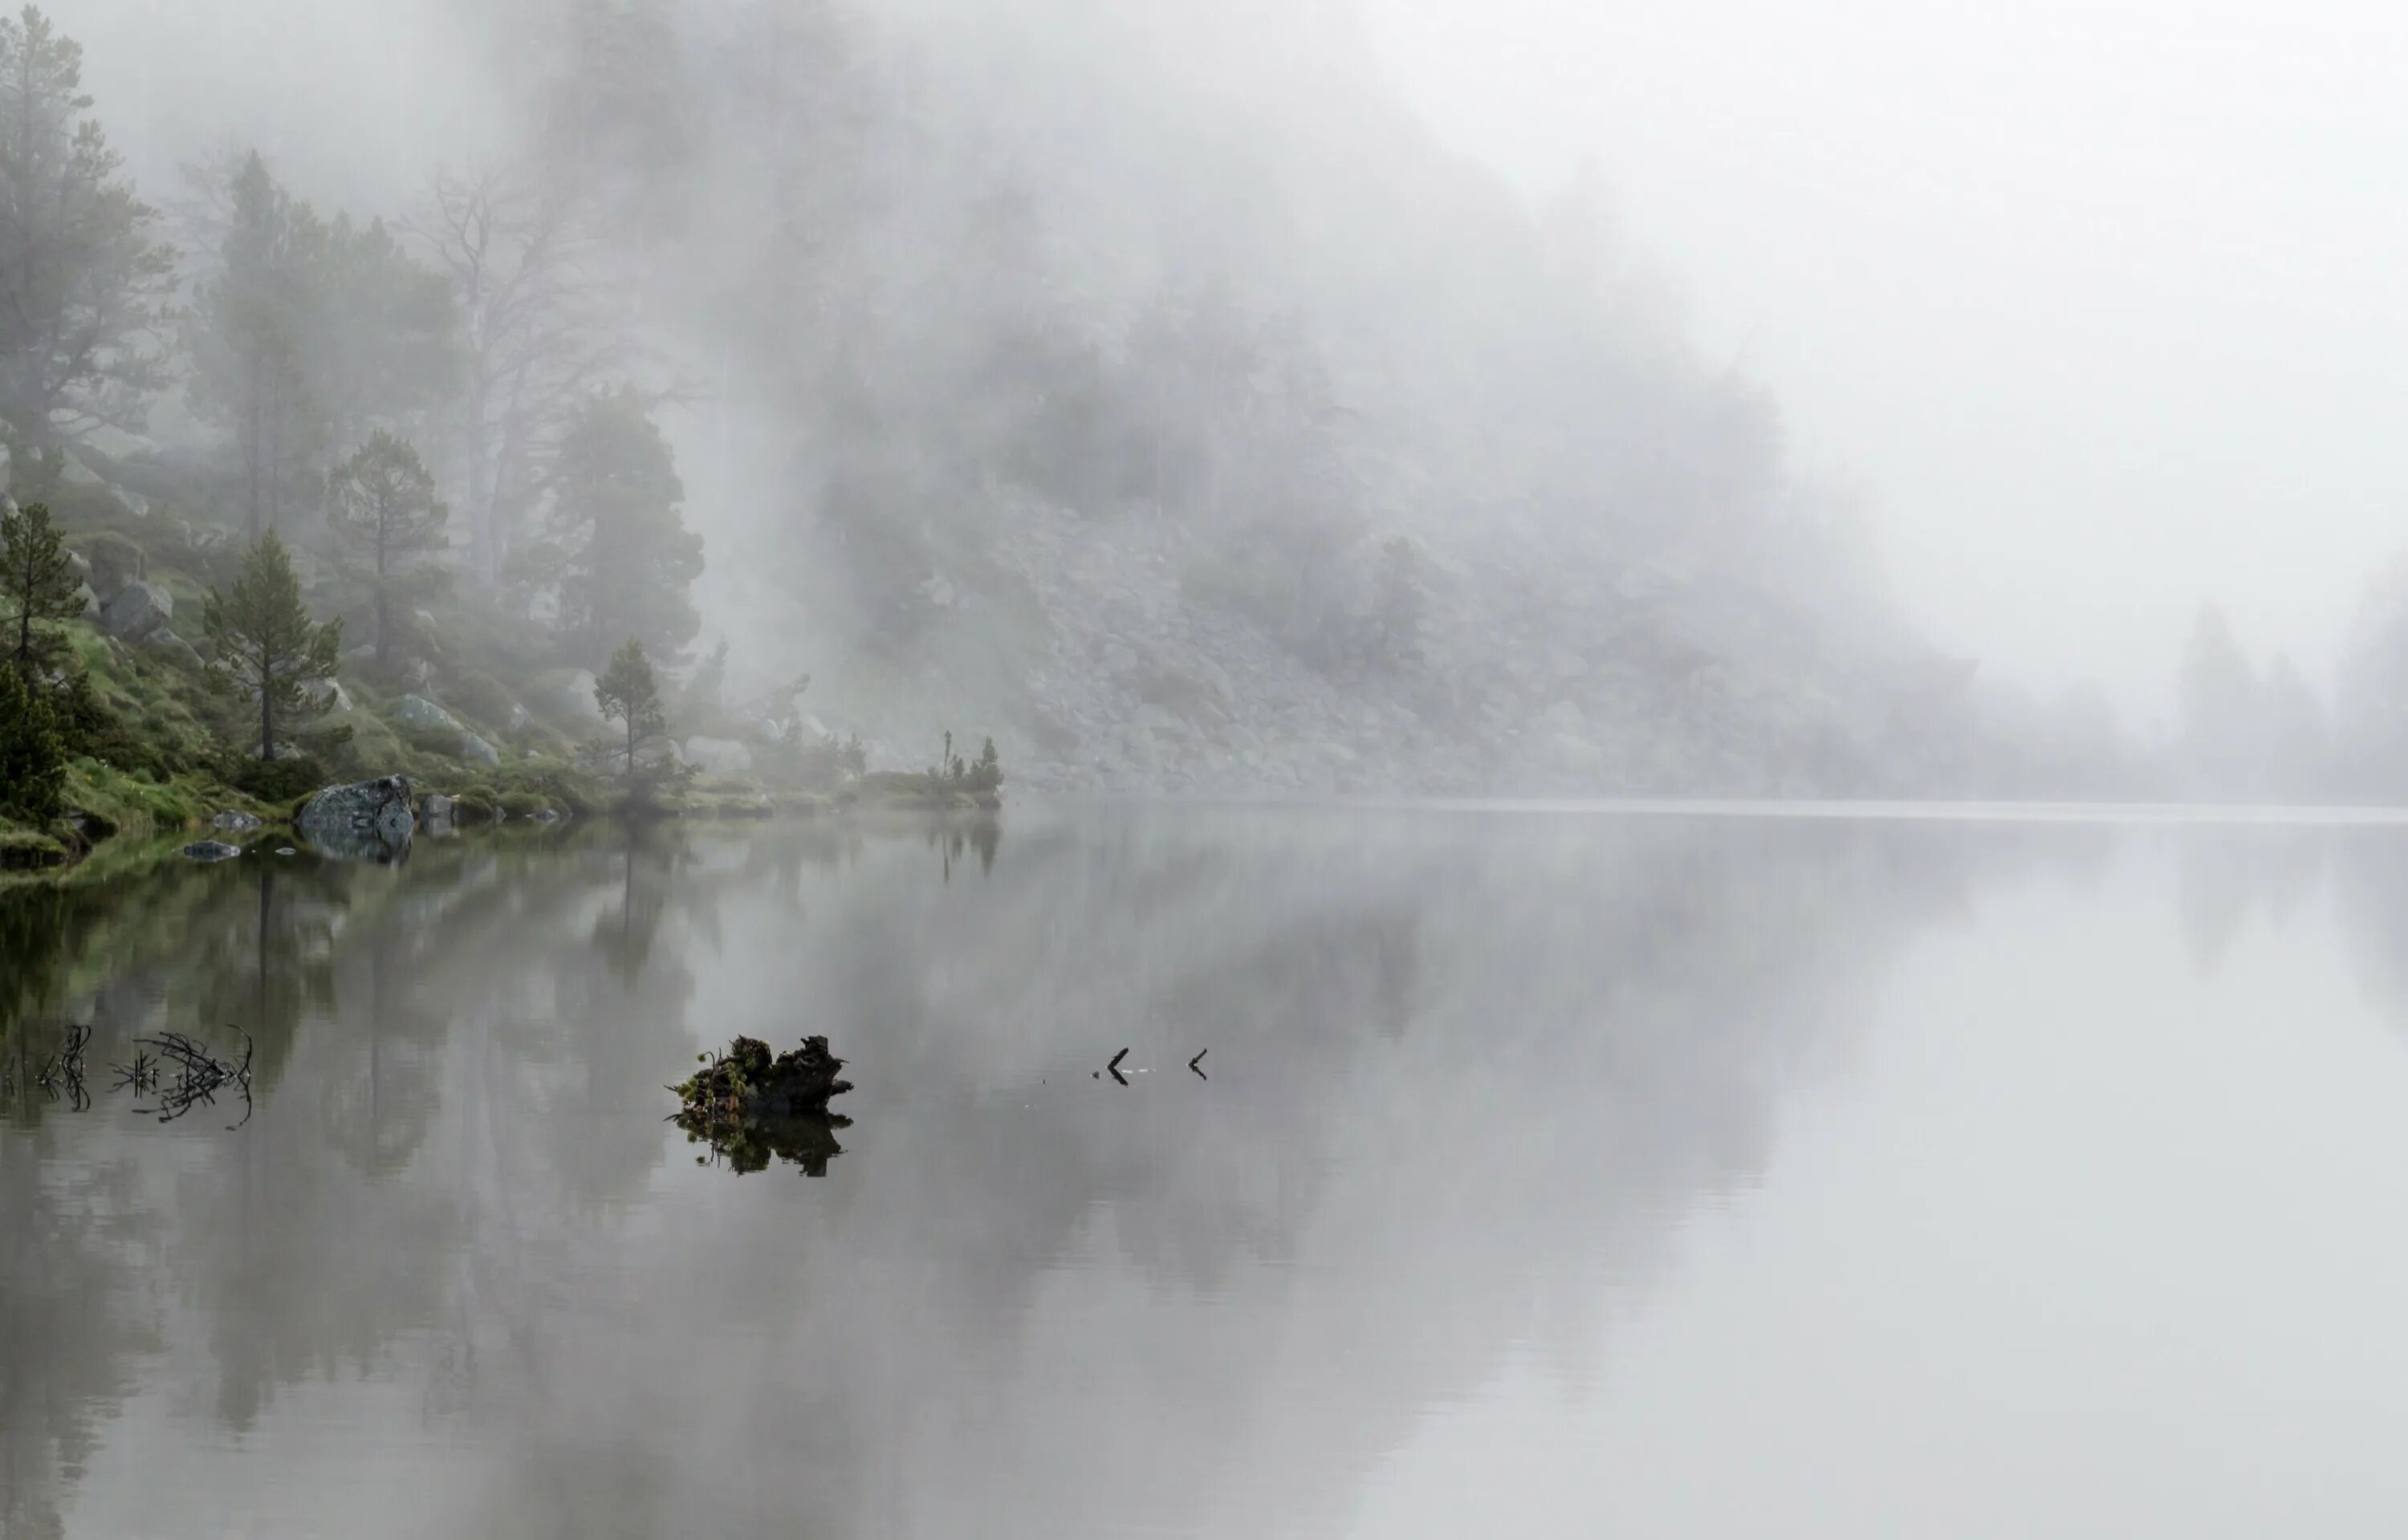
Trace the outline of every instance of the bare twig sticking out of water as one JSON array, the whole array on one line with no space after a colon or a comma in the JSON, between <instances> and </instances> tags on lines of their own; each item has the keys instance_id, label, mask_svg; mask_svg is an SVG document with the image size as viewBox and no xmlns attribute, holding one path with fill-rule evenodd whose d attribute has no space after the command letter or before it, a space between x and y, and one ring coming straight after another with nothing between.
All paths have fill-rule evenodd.
<instances>
[{"instance_id":1,"label":"bare twig sticking out of water","mask_svg":"<svg viewBox=\"0 0 2408 1540\"><path fill-rule=\"evenodd\" d=\"M160 1071L158 1059L145 1052L137 1052L132 1064L114 1064L110 1066L117 1076L113 1089L133 1091L138 1095L157 1090Z\"/></svg>"},{"instance_id":2,"label":"bare twig sticking out of water","mask_svg":"<svg viewBox=\"0 0 2408 1540\"><path fill-rule=\"evenodd\" d=\"M201 1105L214 1105L216 1093L222 1090L240 1094L245 1109L242 1119L228 1127L230 1131L246 1125L252 1114L251 1066L254 1044L247 1033L242 1034L245 1046L239 1061L221 1061L206 1047L182 1034L167 1033L158 1038L141 1040L142 1045L158 1049L161 1059L178 1073L174 1085L165 1087L155 1070L151 1085L160 1091L155 1107L136 1109L157 1117L162 1123L176 1120Z\"/></svg>"},{"instance_id":3,"label":"bare twig sticking out of water","mask_svg":"<svg viewBox=\"0 0 2408 1540\"><path fill-rule=\"evenodd\" d=\"M1209 1051L1209 1049L1201 1050L1188 1062L1188 1067L1200 1078L1209 1078L1200 1068L1201 1062Z\"/></svg>"},{"instance_id":4,"label":"bare twig sticking out of water","mask_svg":"<svg viewBox=\"0 0 2408 1540\"><path fill-rule=\"evenodd\" d=\"M91 1105L91 1100L84 1084L84 1054L93 1037L93 1029L88 1025L71 1025L67 1031L67 1037L60 1051L44 1062L35 1072L33 1085L56 1101L64 1092L74 1111L83 1111Z\"/></svg>"}]
</instances>

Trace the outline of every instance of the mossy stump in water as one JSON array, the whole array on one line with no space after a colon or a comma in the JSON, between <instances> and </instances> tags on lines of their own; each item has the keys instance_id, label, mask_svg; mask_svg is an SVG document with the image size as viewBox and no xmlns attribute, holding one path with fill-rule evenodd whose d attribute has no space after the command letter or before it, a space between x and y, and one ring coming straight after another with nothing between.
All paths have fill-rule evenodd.
<instances>
[{"instance_id":1,"label":"mossy stump in water","mask_svg":"<svg viewBox=\"0 0 2408 1540\"><path fill-rule=\"evenodd\" d=\"M767 1043L745 1037L737 1037L724 1055L705 1056L703 1068L675 1090L681 1106L674 1120L694 1139L728 1157L739 1174L763 1169L773 1156L797 1162L811 1176L824 1176L827 1158L842 1152L830 1131L850 1125L850 1120L828 1110L829 1100L853 1088L838 1077L844 1062L830 1052L825 1036L810 1036L798 1048L774 1057Z\"/></svg>"}]
</instances>

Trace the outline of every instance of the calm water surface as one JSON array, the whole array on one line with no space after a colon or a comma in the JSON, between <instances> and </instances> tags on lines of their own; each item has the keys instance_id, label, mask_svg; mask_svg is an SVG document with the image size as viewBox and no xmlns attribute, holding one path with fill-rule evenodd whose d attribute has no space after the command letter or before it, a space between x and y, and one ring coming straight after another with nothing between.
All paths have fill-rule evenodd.
<instances>
[{"instance_id":1,"label":"calm water surface","mask_svg":"<svg viewBox=\"0 0 2408 1540\"><path fill-rule=\"evenodd\" d=\"M398 869L261 856L0 893L0 1530L5 1535L1097 1537L2396 1535L2408 1495L2408 828L2351 820L2243 822L1710 817L1608 809L1013 808L999 829L605 829L423 843ZM791 1162L742 1174L662 1121L696 1053L735 1034L830 1034L859 1085L820 1177ZM235 1046L254 1039L254 1095L159 1123L107 1071L164 1030ZM88 1111L27 1083L66 1020L93 1024ZM1094 1074L1124 1046L1128 1085Z\"/></svg>"}]
</instances>

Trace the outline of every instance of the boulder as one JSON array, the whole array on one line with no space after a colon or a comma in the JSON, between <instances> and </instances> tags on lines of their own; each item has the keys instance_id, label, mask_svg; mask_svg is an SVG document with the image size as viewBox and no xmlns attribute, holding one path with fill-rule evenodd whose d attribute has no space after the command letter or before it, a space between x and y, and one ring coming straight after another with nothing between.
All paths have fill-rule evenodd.
<instances>
[{"instance_id":1,"label":"boulder","mask_svg":"<svg viewBox=\"0 0 2408 1540\"><path fill-rule=\"evenodd\" d=\"M200 863L216 863L237 858L243 853L238 848L222 842L211 840L197 842L183 848L181 854L187 858Z\"/></svg>"},{"instance_id":2,"label":"boulder","mask_svg":"<svg viewBox=\"0 0 2408 1540\"><path fill-rule=\"evenodd\" d=\"M234 810L230 810L218 814L212 821L212 826L222 831L245 832L256 830L262 826L262 820L250 814Z\"/></svg>"},{"instance_id":3,"label":"boulder","mask_svg":"<svg viewBox=\"0 0 2408 1540\"><path fill-rule=\"evenodd\" d=\"M508 721L507 731L512 737L523 735L535 726L535 718L523 704L513 703Z\"/></svg>"},{"instance_id":4,"label":"boulder","mask_svg":"<svg viewBox=\"0 0 2408 1540\"><path fill-rule=\"evenodd\" d=\"M173 614L173 601L165 590L148 582L129 582L115 597L106 602L102 619L107 631L122 640L136 643L169 624Z\"/></svg>"},{"instance_id":5,"label":"boulder","mask_svg":"<svg viewBox=\"0 0 2408 1540\"><path fill-rule=\"evenodd\" d=\"M738 741L698 736L686 739L682 747L684 762L696 767L705 775L715 777L742 777L750 774L754 766L750 748Z\"/></svg>"},{"instance_id":6,"label":"boulder","mask_svg":"<svg viewBox=\"0 0 2408 1540\"><path fill-rule=\"evenodd\" d=\"M429 794L421 801L418 810L418 820L421 831L431 835L448 835L453 831L455 806L453 799L440 794Z\"/></svg>"},{"instance_id":7,"label":"boulder","mask_svg":"<svg viewBox=\"0 0 2408 1540\"><path fill-rule=\"evenodd\" d=\"M494 746L467 728L440 706L417 694L404 695L395 709L395 716L405 723L425 730L451 734L455 741L457 753L463 758L489 766L500 763L500 755Z\"/></svg>"},{"instance_id":8,"label":"boulder","mask_svg":"<svg viewBox=\"0 0 2408 1540\"><path fill-rule=\"evenodd\" d=\"M204 666L204 661L194 648L173 630L163 626L144 636L139 644L146 649L161 653L187 670L197 671Z\"/></svg>"},{"instance_id":9,"label":"boulder","mask_svg":"<svg viewBox=\"0 0 2408 1540\"><path fill-rule=\"evenodd\" d=\"M157 444L149 438L108 424L103 424L81 435L80 443L110 460L117 461L143 455L155 455L158 451Z\"/></svg>"},{"instance_id":10,"label":"boulder","mask_svg":"<svg viewBox=\"0 0 2408 1540\"><path fill-rule=\"evenodd\" d=\"M353 710L355 703L338 679L305 680L300 687L304 695L313 708L330 714L341 714Z\"/></svg>"},{"instance_id":11,"label":"boulder","mask_svg":"<svg viewBox=\"0 0 2408 1540\"><path fill-rule=\"evenodd\" d=\"M605 724L595 698L595 677L590 671L582 669L553 670L538 676L532 682L526 698L530 707L573 734L600 729Z\"/></svg>"},{"instance_id":12,"label":"boulder","mask_svg":"<svg viewBox=\"0 0 2408 1540\"><path fill-rule=\"evenodd\" d=\"M305 802L294 826L322 852L341 859L391 862L406 852L415 829L411 789L406 777L391 777L376 780L322 789Z\"/></svg>"},{"instance_id":13,"label":"boulder","mask_svg":"<svg viewBox=\"0 0 2408 1540\"><path fill-rule=\"evenodd\" d=\"M86 579L104 605L116 598L126 587L143 577L145 558L142 549L133 541L105 532L93 536L80 547L86 564Z\"/></svg>"}]
</instances>

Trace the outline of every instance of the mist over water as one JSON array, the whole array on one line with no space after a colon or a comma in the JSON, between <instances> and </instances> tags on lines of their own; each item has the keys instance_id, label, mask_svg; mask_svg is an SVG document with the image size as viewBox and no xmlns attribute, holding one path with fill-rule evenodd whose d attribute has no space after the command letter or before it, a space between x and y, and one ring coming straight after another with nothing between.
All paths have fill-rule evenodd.
<instances>
[{"instance_id":1,"label":"mist over water","mask_svg":"<svg viewBox=\"0 0 2408 1540\"><path fill-rule=\"evenodd\" d=\"M2401 1197L2389 1109L2403 1083L2397 830L2118 825L1126 809L1025 815L1003 835L599 831L424 847L400 870L288 863L151 873L69 901L20 889L0 905L28 973L6 1024L12 1056L66 1018L94 1022L96 1063L159 1032L250 1021L263 1068L250 1124L203 1113L171 1123L17 1096L0 1153L7 1252L8 1533L462 1534L1418 1534L1492 1510L1525 1533L2115 1533L2145 1513L2234 1535L2311 1509L2328 1533L2359 1533L2401 1496L2377 1451L2401 1432L2387 1305L2408 1267L2379 1219ZM662 1122L667 1083L706 1042L827 1033L861 1083L820 1178L784 1162L740 1176ZM1094 1075L1123 1046L1127 1086Z\"/></svg>"}]
</instances>

